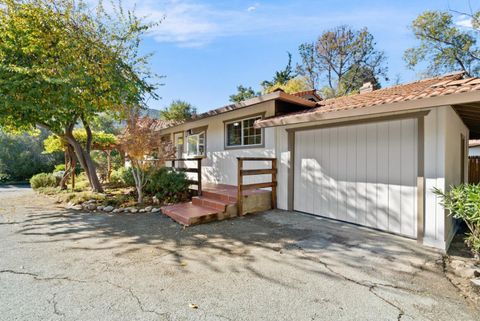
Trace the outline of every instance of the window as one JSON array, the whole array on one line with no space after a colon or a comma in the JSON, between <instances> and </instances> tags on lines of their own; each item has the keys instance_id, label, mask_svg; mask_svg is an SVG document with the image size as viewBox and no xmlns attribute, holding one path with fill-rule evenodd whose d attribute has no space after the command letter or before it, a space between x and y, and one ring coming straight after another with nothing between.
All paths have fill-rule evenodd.
<instances>
[{"instance_id":1,"label":"window","mask_svg":"<svg viewBox=\"0 0 480 321\"><path fill-rule=\"evenodd\" d=\"M254 128L254 124L256 120L261 119L261 116L226 123L226 147L261 145L263 142L262 129L258 128Z\"/></svg>"},{"instance_id":2,"label":"window","mask_svg":"<svg viewBox=\"0 0 480 321\"><path fill-rule=\"evenodd\" d=\"M205 132L200 132L202 133L194 134L187 136L187 155L190 156L201 156L205 155Z\"/></svg>"}]
</instances>

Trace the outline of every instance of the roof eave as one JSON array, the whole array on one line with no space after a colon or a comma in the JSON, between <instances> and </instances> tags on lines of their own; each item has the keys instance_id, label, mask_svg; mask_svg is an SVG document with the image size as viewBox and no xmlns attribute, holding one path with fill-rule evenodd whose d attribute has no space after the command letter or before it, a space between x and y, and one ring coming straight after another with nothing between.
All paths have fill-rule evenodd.
<instances>
[{"instance_id":1,"label":"roof eave","mask_svg":"<svg viewBox=\"0 0 480 321\"><path fill-rule=\"evenodd\" d=\"M309 112L270 118L260 120L255 123L255 127L263 128L299 124L316 121L330 120L361 116L376 115L386 113L398 112L416 109L442 106L468 103L480 101L480 91L469 92L423 98L400 102L396 102L370 106L359 108L346 109L337 111L325 112Z\"/></svg>"}]
</instances>

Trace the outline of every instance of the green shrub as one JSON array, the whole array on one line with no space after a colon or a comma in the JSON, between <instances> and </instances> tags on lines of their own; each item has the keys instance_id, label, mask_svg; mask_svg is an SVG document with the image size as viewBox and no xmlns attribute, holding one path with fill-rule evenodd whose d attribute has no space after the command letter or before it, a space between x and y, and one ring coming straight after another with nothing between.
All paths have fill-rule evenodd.
<instances>
[{"instance_id":1,"label":"green shrub","mask_svg":"<svg viewBox=\"0 0 480 321\"><path fill-rule=\"evenodd\" d=\"M56 165L53 172L57 172L64 171L66 170L65 165L66 164L60 164Z\"/></svg>"},{"instance_id":2,"label":"green shrub","mask_svg":"<svg viewBox=\"0 0 480 321\"><path fill-rule=\"evenodd\" d=\"M8 174L0 172L0 183L1 183L5 182L10 181L10 176Z\"/></svg>"},{"instance_id":3,"label":"green shrub","mask_svg":"<svg viewBox=\"0 0 480 321\"><path fill-rule=\"evenodd\" d=\"M30 184L33 189L36 189L44 187L55 187L57 184L57 180L53 174L49 173L39 173L41 174L34 175L30 180Z\"/></svg>"},{"instance_id":4,"label":"green shrub","mask_svg":"<svg viewBox=\"0 0 480 321\"><path fill-rule=\"evenodd\" d=\"M120 167L120 168L111 172L110 181L111 183L118 184L124 186L135 186L135 182L133 177L132 170L131 168Z\"/></svg>"},{"instance_id":5,"label":"green shrub","mask_svg":"<svg viewBox=\"0 0 480 321\"><path fill-rule=\"evenodd\" d=\"M434 189L435 194L439 195L442 199L442 204L454 218L463 220L469 228L470 232L465 240L466 244L470 247L477 259L480 255L480 184L461 184L461 185L453 187L445 193L438 189Z\"/></svg>"},{"instance_id":6,"label":"green shrub","mask_svg":"<svg viewBox=\"0 0 480 321\"><path fill-rule=\"evenodd\" d=\"M182 201L188 197L189 185L186 175L182 172L174 172L167 168L163 167L151 175L144 189L146 194L155 195L162 203L174 203Z\"/></svg>"}]
</instances>

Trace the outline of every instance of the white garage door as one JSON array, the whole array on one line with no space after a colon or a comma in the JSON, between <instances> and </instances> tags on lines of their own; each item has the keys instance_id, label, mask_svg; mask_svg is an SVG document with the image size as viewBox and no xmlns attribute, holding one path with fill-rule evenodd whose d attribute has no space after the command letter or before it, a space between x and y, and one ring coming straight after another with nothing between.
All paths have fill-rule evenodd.
<instances>
[{"instance_id":1,"label":"white garage door","mask_svg":"<svg viewBox=\"0 0 480 321\"><path fill-rule=\"evenodd\" d=\"M417 119L405 119L340 127L334 127L296 132L295 137L294 207L295 210L367 226L416 238L416 218L417 136Z\"/></svg>"}]
</instances>

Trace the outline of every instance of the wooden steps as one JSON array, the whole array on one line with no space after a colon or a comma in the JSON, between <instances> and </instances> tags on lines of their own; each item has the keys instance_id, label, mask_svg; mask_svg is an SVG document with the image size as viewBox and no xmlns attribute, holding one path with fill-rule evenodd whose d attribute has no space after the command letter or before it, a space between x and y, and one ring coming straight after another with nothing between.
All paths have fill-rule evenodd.
<instances>
[{"instance_id":1,"label":"wooden steps","mask_svg":"<svg viewBox=\"0 0 480 321\"><path fill-rule=\"evenodd\" d=\"M187 226L193 225L230 218L237 216L237 190L236 186L217 184L205 184L202 191L202 196L193 197L191 202L185 203L181 203L162 207L161 212L181 224ZM257 190L252 190L244 196L244 199L255 199L254 195L266 195L268 206L268 199L269 191ZM266 208L260 210L266 210Z\"/></svg>"}]
</instances>

